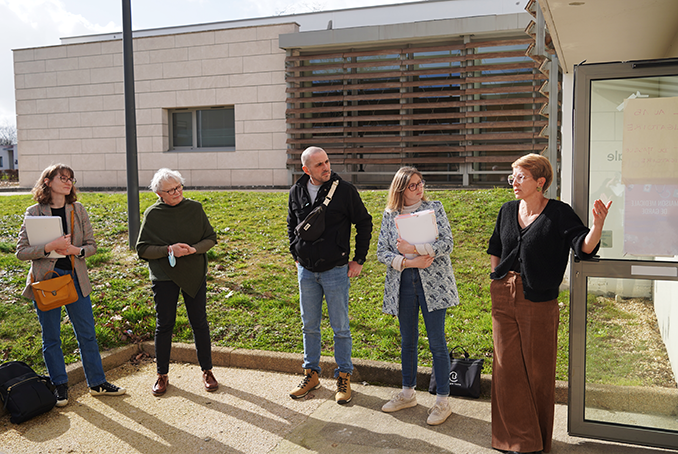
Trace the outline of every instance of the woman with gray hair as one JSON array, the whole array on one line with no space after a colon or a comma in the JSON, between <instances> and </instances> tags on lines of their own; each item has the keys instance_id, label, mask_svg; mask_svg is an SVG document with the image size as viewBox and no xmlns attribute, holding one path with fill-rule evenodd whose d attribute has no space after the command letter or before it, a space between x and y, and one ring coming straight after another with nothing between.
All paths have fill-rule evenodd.
<instances>
[{"instance_id":1,"label":"woman with gray hair","mask_svg":"<svg viewBox=\"0 0 678 454\"><path fill-rule=\"evenodd\" d=\"M184 180L180 173L163 167L156 172L149 186L159 199L145 211L136 247L139 258L148 261L156 311L155 349L158 378L152 388L152 393L157 396L165 394L168 384L169 365L173 330L175 325L177 304L180 290L183 296L188 317L193 331L198 359L203 373L203 384L208 392L217 391L218 383L212 372L211 343L206 311L206 295L207 251L216 244L216 234L199 202L184 198L183 193Z\"/></svg>"}]
</instances>

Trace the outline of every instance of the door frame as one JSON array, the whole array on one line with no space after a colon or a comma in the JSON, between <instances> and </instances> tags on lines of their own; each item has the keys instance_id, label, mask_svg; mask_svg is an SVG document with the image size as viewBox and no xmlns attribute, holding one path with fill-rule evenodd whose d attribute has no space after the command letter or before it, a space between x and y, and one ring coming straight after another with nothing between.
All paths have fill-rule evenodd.
<instances>
[{"instance_id":1,"label":"door frame","mask_svg":"<svg viewBox=\"0 0 678 454\"><path fill-rule=\"evenodd\" d=\"M678 432L665 430L594 421L585 419L587 288L588 277L674 280L678 281L678 277L665 276L678 267L678 261L663 262L638 260L598 259L587 261L575 260L571 254L570 263L570 322L568 412L568 433L574 436L676 449L678 445ZM678 59L667 59L609 63L581 64L575 67L574 76L573 150L572 184L573 192L572 207L585 224L589 223L590 211L589 207L590 155L591 85L593 81L668 76L678 76ZM647 272L657 274L639 274L639 270Z\"/></svg>"}]
</instances>

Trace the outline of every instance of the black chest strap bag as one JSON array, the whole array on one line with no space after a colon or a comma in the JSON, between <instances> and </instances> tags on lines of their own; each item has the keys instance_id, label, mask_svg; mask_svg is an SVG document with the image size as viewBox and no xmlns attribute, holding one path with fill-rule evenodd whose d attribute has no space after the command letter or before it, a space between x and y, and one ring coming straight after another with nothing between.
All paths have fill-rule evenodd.
<instances>
[{"instance_id":1,"label":"black chest strap bag","mask_svg":"<svg viewBox=\"0 0 678 454\"><path fill-rule=\"evenodd\" d=\"M297 236L306 241L316 241L323 233L325 229L325 218L326 208L331 201L334 193L340 181L335 179L324 201L310 212L306 218L295 227L295 232Z\"/></svg>"}]
</instances>

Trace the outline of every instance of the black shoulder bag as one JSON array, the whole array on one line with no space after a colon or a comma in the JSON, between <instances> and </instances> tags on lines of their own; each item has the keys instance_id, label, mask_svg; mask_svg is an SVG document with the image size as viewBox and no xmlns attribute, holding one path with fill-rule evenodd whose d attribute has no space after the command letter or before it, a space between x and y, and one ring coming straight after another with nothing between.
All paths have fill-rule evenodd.
<instances>
[{"instance_id":1,"label":"black shoulder bag","mask_svg":"<svg viewBox=\"0 0 678 454\"><path fill-rule=\"evenodd\" d=\"M479 398L481 391L481 373L484 362L484 358L476 359L472 359L467 351L461 346L457 346L449 351L450 359L450 373L449 378L450 392L450 396L462 397ZM430 394L436 394L437 385L435 374L432 372L429 388ZM463 357L459 358L454 357L456 349L460 349L463 353Z\"/></svg>"},{"instance_id":2,"label":"black shoulder bag","mask_svg":"<svg viewBox=\"0 0 678 454\"><path fill-rule=\"evenodd\" d=\"M10 422L17 424L21 423L43 413L50 411L56 404L56 398L49 378L35 373L32 368L22 361L9 361L0 365L0 397L3 402L3 407L11 413Z\"/></svg>"},{"instance_id":3,"label":"black shoulder bag","mask_svg":"<svg viewBox=\"0 0 678 454\"><path fill-rule=\"evenodd\" d=\"M340 181L335 179L323 203L318 206L311 211L306 218L295 227L295 232L297 236L306 241L316 241L323 233L325 229L325 220L326 208L331 201L334 193Z\"/></svg>"}]
</instances>

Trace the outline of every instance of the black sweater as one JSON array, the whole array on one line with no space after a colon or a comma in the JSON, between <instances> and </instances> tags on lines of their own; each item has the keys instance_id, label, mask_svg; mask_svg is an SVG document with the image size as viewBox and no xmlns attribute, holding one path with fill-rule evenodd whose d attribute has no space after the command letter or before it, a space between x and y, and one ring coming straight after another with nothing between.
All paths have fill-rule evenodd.
<instances>
[{"instance_id":1,"label":"black sweater","mask_svg":"<svg viewBox=\"0 0 678 454\"><path fill-rule=\"evenodd\" d=\"M369 249L372 227L372 219L364 205L356 188L351 184L341 179L336 173L332 172L330 180L322 185L312 205L307 188L309 177L306 173L290 188L287 220L291 254L303 267L313 272L322 272L348 263L350 255L350 247L351 225L356 225L355 250L354 259L365 259ZM332 184L335 179L340 181L331 202L327 207L325 221L325 231L319 239L313 242L308 242L296 236L294 229L314 208L323 202Z\"/></svg>"},{"instance_id":2,"label":"black sweater","mask_svg":"<svg viewBox=\"0 0 678 454\"><path fill-rule=\"evenodd\" d=\"M500 209L494 231L489 241L488 254L500 257L500 262L490 276L493 280L505 278L517 257L520 264L525 298L534 302L550 301L557 298L568 260L570 247L574 250L576 256L581 259L591 259L599 249L599 243L591 254L585 254L581 249L585 238L589 230L570 206L557 200L550 200L544 210L523 235L518 220L519 199L505 203Z\"/></svg>"}]
</instances>

